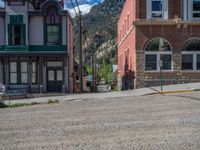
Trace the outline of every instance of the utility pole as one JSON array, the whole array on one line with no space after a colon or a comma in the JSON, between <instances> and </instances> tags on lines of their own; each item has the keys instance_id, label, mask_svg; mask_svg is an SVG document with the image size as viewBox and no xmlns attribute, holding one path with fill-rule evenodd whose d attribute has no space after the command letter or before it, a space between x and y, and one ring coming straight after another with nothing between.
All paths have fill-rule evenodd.
<instances>
[{"instance_id":1,"label":"utility pole","mask_svg":"<svg viewBox=\"0 0 200 150\"><path fill-rule=\"evenodd\" d=\"M94 56L95 55L91 54L92 60L92 92L94 92L95 88L95 84L94 83L95 77L94 64Z\"/></svg>"},{"instance_id":2,"label":"utility pole","mask_svg":"<svg viewBox=\"0 0 200 150\"><path fill-rule=\"evenodd\" d=\"M79 67L79 71L80 69L79 74L80 88L80 93L83 93L83 67L82 52L83 54L82 47L82 39L83 35L81 34L83 34L83 30L82 21L81 11L79 9L79 27L80 33L79 31L80 36L79 34L80 49L79 58L79 64L80 62Z\"/></svg>"}]
</instances>

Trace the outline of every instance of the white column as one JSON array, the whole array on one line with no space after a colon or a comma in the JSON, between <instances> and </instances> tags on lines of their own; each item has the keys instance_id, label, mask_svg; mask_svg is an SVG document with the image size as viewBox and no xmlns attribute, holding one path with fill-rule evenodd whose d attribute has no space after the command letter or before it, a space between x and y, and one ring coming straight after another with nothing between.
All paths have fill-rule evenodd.
<instances>
[{"instance_id":1,"label":"white column","mask_svg":"<svg viewBox=\"0 0 200 150\"><path fill-rule=\"evenodd\" d=\"M146 0L146 4L147 8L146 6L147 12L146 10L147 15L146 13L147 19L148 19L152 18L151 13L152 8L151 1L152 0Z\"/></svg>"},{"instance_id":2,"label":"white column","mask_svg":"<svg viewBox=\"0 0 200 150\"><path fill-rule=\"evenodd\" d=\"M188 15L188 19L191 20L193 19L192 13L193 9L192 5L193 7L193 1L191 0L186 1L188 2L188 10L187 8L188 12L187 11Z\"/></svg>"},{"instance_id":3,"label":"white column","mask_svg":"<svg viewBox=\"0 0 200 150\"><path fill-rule=\"evenodd\" d=\"M188 19L187 14L188 16L188 10L187 9L188 5L187 4L187 0L183 0L183 20L187 20Z\"/></svg>"},{"instance_id":4,"label":"white column","mask_svg":"<svg viewBox=\"0 0 200 150\"><path fill-rule=\"evenodd\" d=\"M163 9L164 19L168 19L168 0L164 0L162 1L163 5Z\"/></svg>"}]
</instances>

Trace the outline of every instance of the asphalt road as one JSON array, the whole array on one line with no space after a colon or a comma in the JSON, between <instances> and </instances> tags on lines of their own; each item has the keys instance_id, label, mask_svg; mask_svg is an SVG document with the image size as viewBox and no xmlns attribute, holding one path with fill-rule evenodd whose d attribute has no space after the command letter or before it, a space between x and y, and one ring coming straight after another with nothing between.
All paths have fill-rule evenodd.
<instances>
[{"instance_id":1,"label":"asphalt road","mask_svg":"<svg viewBox=\"0 0 200 150\"><path fill-rule=\"evenodd\" d=\"M200 92L194 92L192 93L186 93L163 96L159 95L132 97L92 99L75 100L71 101L65 101L61 103L48 105L47 104L32 106L18 108L4 109L0 109L0 150L38 150L42 149L49 150L117 150L164 150L180 150L200 150Z\"/></svg>"}]
</instances>

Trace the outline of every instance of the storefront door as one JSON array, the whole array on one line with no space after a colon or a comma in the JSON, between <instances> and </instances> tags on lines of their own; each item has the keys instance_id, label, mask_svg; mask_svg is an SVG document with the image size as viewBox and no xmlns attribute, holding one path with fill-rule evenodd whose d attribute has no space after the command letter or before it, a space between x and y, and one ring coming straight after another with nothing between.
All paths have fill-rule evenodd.
<instances>
[{"instance_id":1,"label":"storefront door","mask_svg":"<svg viewBox=\"0 0 200 150\"><path fill-rule=\"evenodd\" d=\"M61 69L60 69L52 68L54 69L50 68L52 69L47 69L47 91L50 92L62 92L63 74L63 70Z\"/></svg>"}]
</instances>

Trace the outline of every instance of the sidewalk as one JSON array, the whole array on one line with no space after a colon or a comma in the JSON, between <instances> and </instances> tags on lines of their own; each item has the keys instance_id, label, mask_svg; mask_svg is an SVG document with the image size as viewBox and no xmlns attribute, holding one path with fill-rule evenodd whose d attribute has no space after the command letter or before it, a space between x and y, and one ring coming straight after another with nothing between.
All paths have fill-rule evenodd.
<instances>
[{"instance_id":1,"label":"sidewalk","mask_svg":"<svg viewBox=\"0 0 200 150\"><path fill-rule=\"evenodd\" d=\"M160 86L148 88L144 88L133 90L123 91L115 92L101 93L97 93L79 94L73 94L69 95L55 96L43 97L27 99L15 100L4 100L5 104L18 104L23 103L27 104L36 103L48 103L49 100L57 100L62 102L63 101L68 101L88 99L101 99L106 98L123 97L142 96L146 95L155 94L164 94L171 93L186 92L200 90L200 83L191 83L187 84L183 84L171 85L163 86L163 90L161 93L160 88Z\"/></svg>"}]
</instances>

